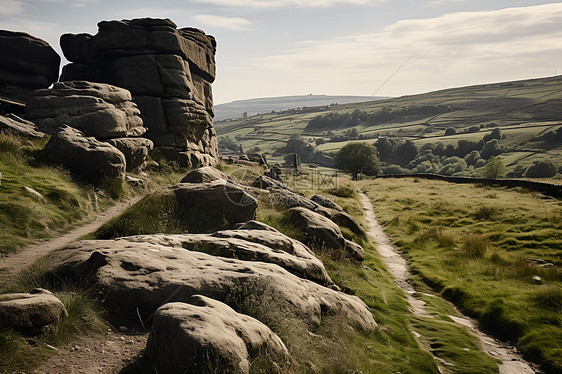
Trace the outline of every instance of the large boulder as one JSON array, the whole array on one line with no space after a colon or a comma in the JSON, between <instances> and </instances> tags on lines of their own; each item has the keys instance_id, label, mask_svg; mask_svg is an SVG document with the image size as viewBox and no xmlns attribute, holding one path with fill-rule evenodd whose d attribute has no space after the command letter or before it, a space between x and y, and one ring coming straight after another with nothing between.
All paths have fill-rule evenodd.
<instances>
[{"instance_id":1,"label":"large boulder","mask_svg":"<svg viewBox=\"0 0 562 374\"><path fill-rule=\"evenodd\" d=\"M26 110L26 117L32 121L43 131L50 134L62 125L68 125L80 130L87 136L91 136L101 140L131 136L141 136L146 130L140 117L140 112L132 101L130 92L124 89L107 84L93 83L85 81L70 81L68 82L58 82L50 89L36 90L34 96L29 100Z\"/></svg>"},{"instance_id":2,"label":"large boulder","mask_svg":"<svg viewBox=\"0 0 562 374\"><path fill-rule=\"evenodd\" d=\"M332 221L324 216L302 207L297 207L289 209L291 220L296 227L306 234L308 244L316 246L323 246L330 249L341 250L345 249L345 240L339 227Z\"/></svg>"},{"instance_id":3,"label":"large boulder","mask_svg":"<svg viewBox=\"0 0 562 374\"><path fill-rule=\"evenodd\" d=\"M230 228L236 224L253 219L257 205L257 200L245 192L242 187L222 180L213 182L207 183L182 183L165 188L141 200L115 220L104 226L97 233L98 238L109 238L142 234L167 233L210 233L220 229Z\"/></svg>"},{"instance_id":4,"label":"large boulder","mask_svg":"<svg viewBox=\"0 0 562 374\"><path fill-rule=\"evenodd\" d=\"M49 87L52 83L57 81L61 58L50 45L43 40L23 32L16 32L4 30L0 30L0 71L0 95L9 98L26 102L29 98L35 89L45 88Z\"/></svg>"},{"instance_id":5,"label":"large boulder","mask_svg":"<svg viewBox=\"0 0 562 374\"><path fill-rule=\"evenodd\" d=\"M49 275L73 282L84 282L96 289L115 323L138 323L139 315L147 324L155 311L165 303L179 301L187 302L194 294L203 295L226 303L239 312L244 303L248 313L263 322L262 313L273 313L279 318L297 318L313 328L321 323L323 316L336 316L341 322L362 331L373 331L377 326L369 309L359 298L341 293L296 276L274 264L241 260L214 256L173 246L121 239L117 240L84 240L52 252L46 260L56 265Z\"/></svg>"},{"instance_id":6,"label":"large boulder","mask_svg":"<svg viewBox=\"0 0 562 374\"><path fill-rule=\"evenodd\" d=\"M264 189L288 189L288 186L281 180L274 179L269 177L264 174L257 178L252 184L253 187Z\"/></svg>"},{"instance_id":7,"label":"large boulder","mask_svg":"<svg viewBox=\"0 0 562 374\"><path fill-rule=\"evenodd\" d=\"M159 308L156 312L147 344L147 352L155 369L159 372L166 373L205 372L209 371L224 373L250 373L251 361L260 358L277 367L284 367L290 359L287 349L279 337L260 321L246 315L238 313L225 304L201 295L195 295L189 299L187 303L168 303Z\"/></svg>"},{"instance_id":8,"label":"large boulder","mask_svg":"<svg viewBox=\"0 0 562 374\"><path fill-rule=\"evenodd\" d=\"M73 62L62 69L61 81L81 79L112 84L129 90L140 111L145 126L149 129L146 135L158 147L169 147L169 151L176 152L170 158L178 161L182 167L193 168L215 164L218 154L218 145L212 123L213 112L212 83L215 78L215 59L216 43L214 38L197 29L190 28L178 29L175 23L168 19L142 19L115 21L101 21L96 35L80 34L66 34L61 37L61 47L67 59Z\"/></svg>"},{"instance_id":9,"label":"large boulder","mask_svg":"<svg viewBox=\"0 0 562 374\"><path fill-rule=\"evenodd\" d=\"M29 138L43 138L48 135L42 132L41 132L33 122L25 120L13 114L8 114L5 116L0 116L0 129L14 134L18 136Z\"/></svg>"},{"instance_id":10,"label":"large boulder","mask_svg":"<svg viewBox=\"0 0 562 374\"><path fill-rule=\"evenodd\" d=\"M193 170L184 177L181 181L181 183L204 183L217 181L222 180L226 181L231 179L227 175L220 171L210 166L206 166Z\"/></svg>"},{"instance_id":11,"label":"large boulder","mask_svg":"<svg viewBox=\"0 0 562 374\"><path fill-rule=\"evenodd\" d=\"M17 330L29 335L37 335L45 332L55 325L61 318L69 316L62 302L49 291L39 288L33 290L29 293L17 293L0 295L0 328Z\"/></svg>"},{"instance_id":12,"label":"large boulder","mask_svg":"<svg viewBox=\"0 0 562 374\"><path fill-rule=\"evenodd\" d=\"M149 156L149 151L153 149L153 143L151 140L144 138L118 138L106 140L107 142L119 150L124 154L126 161L126 172L140 172Z\"/></svg>"},{"instance_id":13,"label":"large boulder","mask_svg":"<svg viewBox=\"0 0 562 374\"><path fill-rule=\"evenodd\" d=\"M315 195L311 196L310 200L326 208L332 209L336 210L340 212L344 212L343 208L332 200L324 196L315 194L317 195Z\"/></svg>"},{"instance_id":14,"label":"large boulder","mask_svg":"<svg viewBox=\"0 0 562 374\"><path fill-rule=\"evenodd\" d=\"M125 156L116 148L105 142L102 142L92 137L87 137L80 131L74 128L67 126L63 126L54 132L52 136L44 148L41 152L43 159L47 162L61 165L86 182L96 185L102 185L106 180L117 179L124 179L126 166Z\"/></svg>"}]
</instances>

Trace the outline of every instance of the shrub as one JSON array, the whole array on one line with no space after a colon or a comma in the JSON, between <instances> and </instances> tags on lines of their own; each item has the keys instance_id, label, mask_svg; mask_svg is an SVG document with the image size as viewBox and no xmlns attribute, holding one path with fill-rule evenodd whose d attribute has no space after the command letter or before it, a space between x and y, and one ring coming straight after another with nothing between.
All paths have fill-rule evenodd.
<instances>
[{"instance_id":1,"label":"shrub","mask_svg":"<svg viewBox=\"0 0 562 374\"><path fill-rule=\"evenodd\" d=\"M477 234L469 234L465 236L463 244L458 253L464 257L473 258L482 258L485 254L489 246L489 240L481 235Z\"/></svg>"},{"instance_id":2,"label":"shrub","mask_svg":"<svg viewBox=\"0 0 562 374\"><path fill-rule=\"evenodd\" d=\"M456 134L456 130L454 128L450 127L445 130L445 135L447 136Z\"/></svg>"}]
</instances>

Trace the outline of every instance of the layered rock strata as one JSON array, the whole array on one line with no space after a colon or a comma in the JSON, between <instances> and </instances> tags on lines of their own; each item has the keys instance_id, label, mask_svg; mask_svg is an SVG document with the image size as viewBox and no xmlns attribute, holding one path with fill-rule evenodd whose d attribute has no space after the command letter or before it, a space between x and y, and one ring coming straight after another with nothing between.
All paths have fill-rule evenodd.
<instances>
[{"instance_id":1,"label":"layered rock strata","mask_svg":"<svg viewBox=\"0 0 562 374\"><path fill-rule=\"evenodd\" d=\"M218 145L212 123L213 112L212 85L215 78L215 57L216 43L214 38L197 29L191 28L178 29L175 23L168 19L153 19L146 18L120 21L101 21L96 35L82 34L66 34L61 37L61 46L65 56L72 63L64 67L60 80L86 80L111 84L128 89L141 112L141 116L148 131L146 136L153 141L165 156L176 159L185 167L196 167L214 164L218 156Z\"/></svg>"}]
</instances>

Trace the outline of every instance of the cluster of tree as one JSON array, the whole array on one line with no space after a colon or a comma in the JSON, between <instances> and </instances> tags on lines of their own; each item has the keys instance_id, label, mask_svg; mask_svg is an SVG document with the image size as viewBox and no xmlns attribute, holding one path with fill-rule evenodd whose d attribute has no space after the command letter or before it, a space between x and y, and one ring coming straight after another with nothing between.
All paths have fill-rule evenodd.
<instances>
[{"instance_id":1,"label":"cluster of tree","mask_svg":"<svg viewBox=\"0 0 562 374\"><path fill-rule=\"evenodd\" d=\"M312 131L336 130L355 126L361 123L375 124L391 122L403 122L421 119L452 111L455 109L448 106L438 105L434 106L426 105L416 105L407 107L395 108L385 107L378 111L370 113L357 109L350 113L343 113L331 112L327 114L323 114L313 117L309 122L306 129Z\"/></svg>"},{"instance_id":2,"label":"cluster of tree","mask_svg":"<svg viewBox=\"0 0 562 374\"><path fill-rule=\"evenodd\" d=\"M234 152L242 151L242 149L241 144L237 141L238 139L236 141L231 138L231 137L227 135L228 136L222 137L220 138L218 142L219 147L224 148L226 148Z\"/></svg>"},{"instance_id":3,"label":"cluster of tree","mask_svg":"<svg viewBox=\"0 0 562 374\"><path fill-rule=\"evenodd\" d=\"M545 142L554 144L562 142L562 127L558 127L556 130L550 131L547 132L540 136L539 139Z\"/></svg>"},{"instance_id":4,"label":"cluster of tree","mask_svg":"<svg viewBox=\"0 0 562 374\"><path fill-rule=\"evenodd\" d=\"M295 153L299 155L302 162L307 163L311 163L320 165L325 166L331 166L332 162L332 158L317 150L315 148L313 145L309 144L301 138L299 134L293 134L287 142L285 146L279 149L275 152L276 154L287 155Z\"/></svg>"},{"instance_id":5,"label":"cluster of tree","mask_svg":"<svg viewBox=\"0 0 562 374\"><path fill-rule=\"evenodd\" d=\"M379 138L374 144L378 151L380 159L386 166L384 170L386 174L425 173L435 173L443 175L467 175L474 174L475 170L486 165L487 161L503 152L499 145L499 141L502 132L498 129L494 129L490 134L485 135L481 141L459 140L456 147L452 144L445 146L441 143L428 143L419 148L411 141L401 141L391 138Z\"/></svg>"}]
</instances>

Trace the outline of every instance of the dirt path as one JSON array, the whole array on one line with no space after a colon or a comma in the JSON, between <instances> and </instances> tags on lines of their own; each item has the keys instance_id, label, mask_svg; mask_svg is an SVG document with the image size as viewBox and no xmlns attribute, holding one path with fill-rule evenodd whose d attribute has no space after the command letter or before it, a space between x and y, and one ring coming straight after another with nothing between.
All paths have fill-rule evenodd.
<instances>
[{"instance_id":1,"label":"dirt path","mask_svg":"<svg viewBox=\"0 0 562 374\"><path fill-rule=\"evenodd\" d=\"M0 258L0 284L4 284L14 277L16 274L30 265L40 258L52 251L79 239L79 238L96 230L111 219L121 213L140 200L143 196L138 196L126 201L120 202L103 212L95 216L92 221L56 238L46 241L42 241L38 243L24 248L16 253Z\"/></svg>"},{"instance_id":2,"label":"dirt path","mask_svg":"<svg viewBox=\"0 0 562 374\"><path fill-rule=\"evenodd\" d=\"M425 307L425 302L414 297L415 290L409 282L410 275L406 261L399 253L397 249L393 245L389 236L385 234L383 229L376 219L372 204L366 195L361 193L360 197L365 212L365 216L369 226L369 235L375 240L379 254L400 288L406 292L410 306L410 311L415 315L426 318L430 316ZM540 372L522 358L517 352L516 348L501 342L491 337L479 330L476 321L464 316L459 312L457 316L448 316L456 323L467 328L470 332L478 338L483 350L491 356L502 361L499 365L499 370L500 374L532 374ZM440 367L442 371L446 370ZM419 334L414 333L417 337Z\"/></svg>"}]
</instances>

